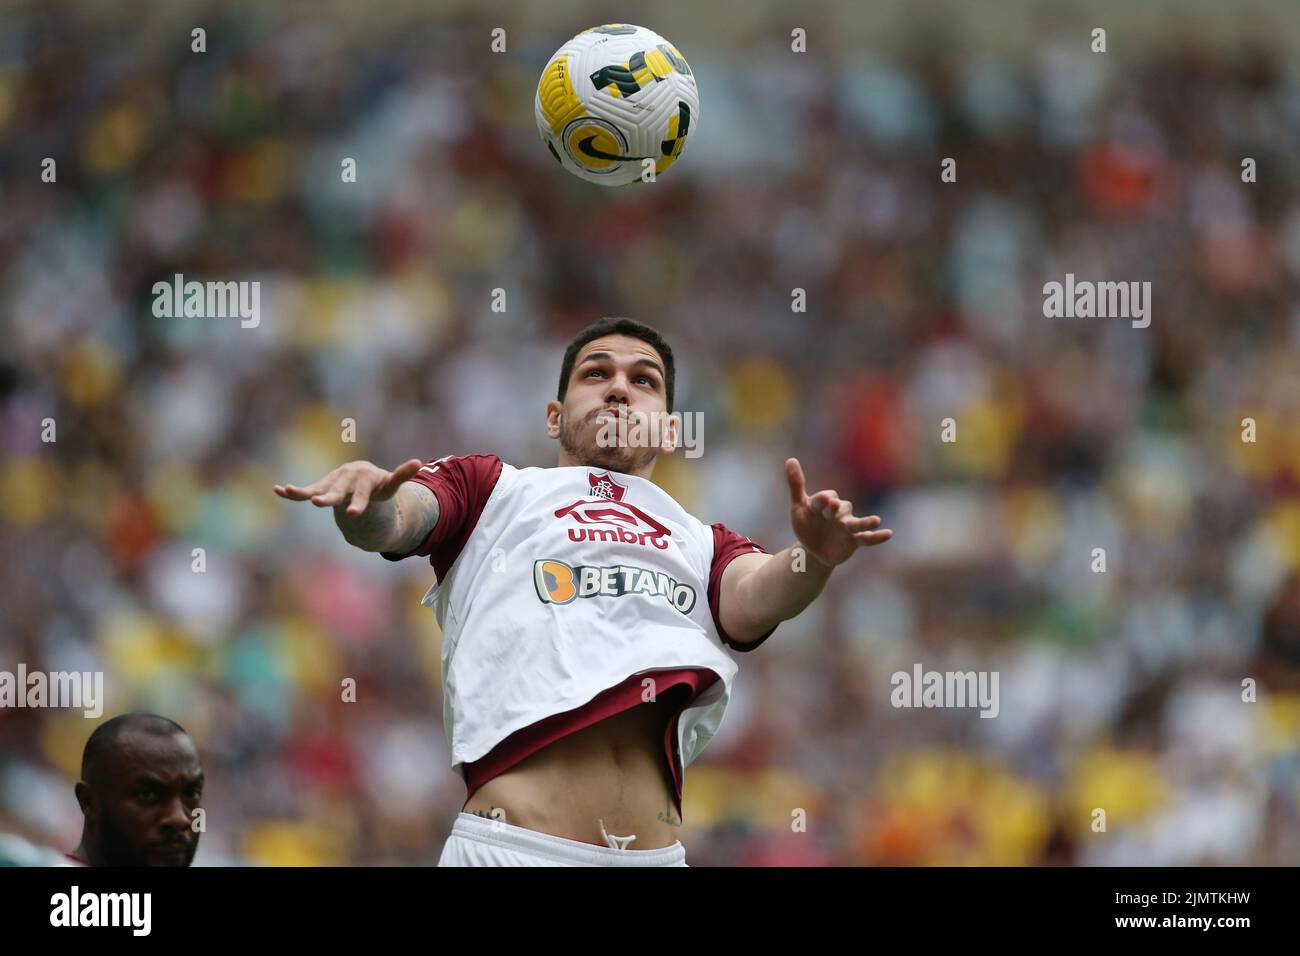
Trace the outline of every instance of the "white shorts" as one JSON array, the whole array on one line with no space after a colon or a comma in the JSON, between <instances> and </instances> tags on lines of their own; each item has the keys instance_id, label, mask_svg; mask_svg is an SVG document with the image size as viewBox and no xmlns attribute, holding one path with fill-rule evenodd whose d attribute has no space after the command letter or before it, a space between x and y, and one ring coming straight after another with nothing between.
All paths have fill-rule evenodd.
<instances>
[{"instance_id":1,"label":"white shorts","mask_svg":"<svg viewBox=\"0 0 1300 956\"><path fill-rule=\"evenodd\" d=\"M455 822L437 864L441 866L686 866L684 846L679 842L663 848L645 850L619 849L576 841L461 812Z\"/></svg>"}]
</instances>

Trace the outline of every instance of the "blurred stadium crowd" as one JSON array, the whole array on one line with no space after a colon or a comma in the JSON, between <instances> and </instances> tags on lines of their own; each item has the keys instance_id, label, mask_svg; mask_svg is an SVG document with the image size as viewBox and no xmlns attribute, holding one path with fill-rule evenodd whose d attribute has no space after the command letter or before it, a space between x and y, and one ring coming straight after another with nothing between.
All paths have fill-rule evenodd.
<instances>
[{"instance_id":1,"label":"blurred stadium crowd","mask_svg":"<svg viewBox=\"0 0 1300 956\"><path fill-rule=\"evenodd\" d=\"M204 7L207 53L191 53L189 32L50 6L9 12L0 31L0 556L0 669L105 670L108 715L149 708L184 724L205 757L208 823L197 864L432 864L465 794L442 739L437 621L419 602L433 571L417 559L394 565L347 547L326 512L280 501L272 484L310 481L346 460L492 452L519 466L555 463L542 423L568 338L599 315L630 315L661 328L679 355L678 406L705 416L703 457L661 459L655 478L705 522L720 521L776 550L791 543L781 462L798 455L813 488L832 487L895 530L894 541L839 568L824 597L741 662L736 694L721 731L687 775L684 840L690 864L1268 864L1300 861L1300 192L1300 76L1269 44L1230 49L1190 30L1140 53L1091 54L1086 30L1046 32L1035 49L985 55L951 37L900 46L891 57L791 55L786 22L744 39L691 34L688 14L646 23L678 44L700 79L703 119L681 161L655 185L603 191L564 175L537 139L531 112L537 72L549 53L601 11L488 50L492 16L364 28L231 6ZM91 721L65 711L0 710L0 830L70 850L81 827L72 787ZM892 708L889 675L927 667L1000 672L1000 714ZM1042 317L1042 284L1076 277L1153 282L1153 322ZM153 317L151 286L173 277L261 281L261 322ZM957 159L957 182L940 182L941 157ZM57 183L39 181L43 158L57 158ZM1257 161L1258 182L1241 182L1242 158ZM340 702L340 679L351 676L358 701ZM939 440L945 417L957 421L957 442ZM344 157L357 160L357 182L340 179ZM807 312L791 312L792 289L806 291Z\"/></svg>"}]
</instances>

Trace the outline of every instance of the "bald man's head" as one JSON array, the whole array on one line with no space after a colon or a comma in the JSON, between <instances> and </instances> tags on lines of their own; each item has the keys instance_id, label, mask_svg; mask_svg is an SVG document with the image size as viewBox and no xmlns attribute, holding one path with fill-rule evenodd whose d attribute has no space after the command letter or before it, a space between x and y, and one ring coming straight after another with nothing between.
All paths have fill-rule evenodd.
<instances>
[{"instance_id":1,"label":"bald man's head","mask_svg":"<svg viewBox=\"0 0 1300 956\"><path fill-rule=\"evenodd\" d=\"M202 799L203 775L197 749L182 727L169 719L153 714L124 714L107 721L92 733L83 752L81 778L75 792L85 818L80 856L93 866L188 866L192 860L200 837L191 824Z\"/></svg>"}]
</instances>

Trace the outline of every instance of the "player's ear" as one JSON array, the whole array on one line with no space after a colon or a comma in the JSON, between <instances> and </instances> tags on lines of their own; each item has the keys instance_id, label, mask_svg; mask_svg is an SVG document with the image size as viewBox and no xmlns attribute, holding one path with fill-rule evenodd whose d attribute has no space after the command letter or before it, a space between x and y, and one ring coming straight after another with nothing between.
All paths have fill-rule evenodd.
<instances>
[{"instance_id":1,"label":"player's ear","mask_svg":"<svg viewBox=\"0 0 1300 956\"><path fill-rule=\"evenodd\" d=\"M681 429L681 419L677 413L664 413L662 420L663 424L660 451L664 454L671 454L679 445Z\"/></svg>"},{"instance_id":2,"label":"player's ear","mask_svg":"<svg viewBox=\"0 0 1300 956\"><path fill-rule=\"evenodd\" d=\"M555 439L559 438L561 431L561 418L563 410L563 405L557 400L550 400L547 404L547 431L548 437Z\"/></svg>"},{"instance_id":3,"label":"player's ear","mask_svg":"<svg viewBox=\"0 0 1300 956\"><path fill-rule=\"evenodd\" d=\"M83 814L87 816L92 812L94 804L93 790L83 781L78 781L74 788L74 792L79 805Z\"/></svg>"}]
</instances>

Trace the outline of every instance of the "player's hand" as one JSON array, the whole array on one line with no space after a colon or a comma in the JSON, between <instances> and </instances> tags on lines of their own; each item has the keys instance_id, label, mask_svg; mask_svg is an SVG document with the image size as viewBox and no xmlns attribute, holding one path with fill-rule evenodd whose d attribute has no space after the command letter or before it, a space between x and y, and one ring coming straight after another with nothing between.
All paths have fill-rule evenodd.
<instances>
[{"instance_id":1,"label":"player's hand","mask_svg":"<svg viewBox=\"0 0 1300 956\"><path fill-rule=\"evenodd\" d=\"M402 483L416 474L424 464L421 459L410 459L391 471L387 471L367 461L355 461L342 465L314 483L302 488L291 484L274 486L276 494L289 500L298 501L309 500L318 507L346 507L346 515L353 517L361 515L371 500L380 501L391 498Z\"/></svg>"},{"instance_id":2,"label":"player's hand","mask_svg":"<svg viewBox=\"0 0 1300 956\"><path fill-rule=\"evenodd\" d=\"M814 559L829 567L838 566L854 554L858 548L883 543L893 537L890 529L876 530L882 522L879 516L854 517L851 502L841 500L834 490L822 490L811 496L806 495L804 474L797 459L789 458L784 464L791 495L791 523L796 537Z\"/></svg>"}]
</instances>

